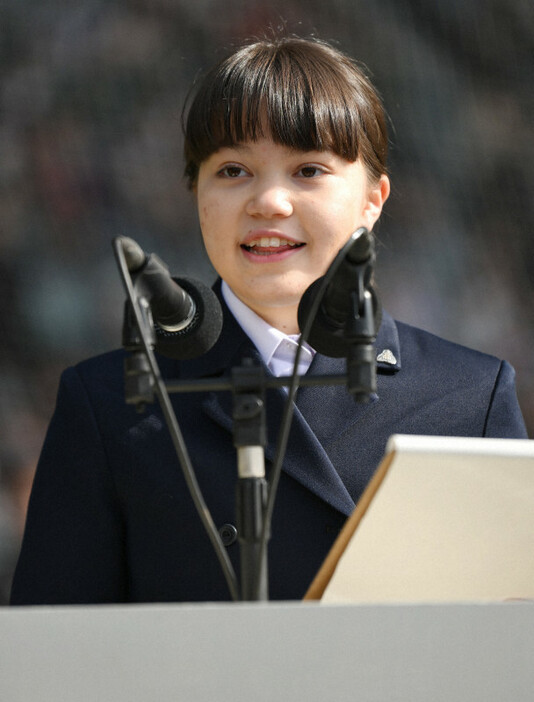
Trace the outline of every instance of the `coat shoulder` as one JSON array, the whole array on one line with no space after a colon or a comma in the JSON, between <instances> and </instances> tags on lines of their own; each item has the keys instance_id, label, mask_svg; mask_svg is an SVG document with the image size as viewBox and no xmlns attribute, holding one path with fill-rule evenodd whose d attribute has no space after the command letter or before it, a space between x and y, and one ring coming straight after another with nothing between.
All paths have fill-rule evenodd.
<instances>
[{"instance_id":1,"label":"coat shoulder","mask_svg":"<svg viewBox=\"0 0 534 702\"><path fill-rule=\"evenodd\" d=\"M408 433L445 434L464 436L489 436L497 438L527 438L526 429L517 398L515 383L515 371L509 363L496 357L441 338L431 333L401 322L396 322L402 361L396 388L396 397L402 396L405 414L410 417ZM425 417L424 422L417 423L414 419Z\"/></svg>"},{"instance_id":2,"label":"coat shoulder","mask_svg":"<svg viewBox=\"0 0 534 702\"><path fill-rule=\"evenodd\" d=\"M493 355L476 350L452 341L447 340L432 333L399 321L394 321L397 327L404 366L406 361L425 365L429 364L435 366L436 370L440 369L447 370L454 368L456 372L474 372L485 374L492 371L497 374L503 364L502 360Z\"/></svg>"}]
</instances>

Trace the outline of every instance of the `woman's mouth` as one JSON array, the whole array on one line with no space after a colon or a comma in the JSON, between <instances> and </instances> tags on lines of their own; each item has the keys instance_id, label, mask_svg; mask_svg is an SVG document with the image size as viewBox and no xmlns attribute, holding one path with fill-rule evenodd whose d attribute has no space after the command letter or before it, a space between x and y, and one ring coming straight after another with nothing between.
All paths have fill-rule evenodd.
<instances>
[{"instance_id":1,"label":"woman's mouth","mask_svg":"<svg viewBox=\"0 0 534 702\"><path fill-rule=\"evenodd\" d=\"M291 251L305 246L305 244L292 241L279 237L274 236L272 237L262 237L252 240L246 244L242 244L241 247L246 252L255 256L271 256Z\"/></svg>"}]
</instances>

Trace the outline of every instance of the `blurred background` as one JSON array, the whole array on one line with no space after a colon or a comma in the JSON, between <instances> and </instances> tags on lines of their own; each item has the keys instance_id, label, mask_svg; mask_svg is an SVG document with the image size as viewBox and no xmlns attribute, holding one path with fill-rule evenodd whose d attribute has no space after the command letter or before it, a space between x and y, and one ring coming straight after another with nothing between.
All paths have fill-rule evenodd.
<instances>
[{"instance_id":1,"label":"blurred background","mask_svg":"<svg viewBox=\"0 0 534 702\"><path fill-rule=\"evenodd\" d=\"M194 204L183 182L180 121L182 104L193 79L234 45L271 29L329 40L364 64L383 98L390 118L392 195L378 228L379 254L377 278L385 308L398 318L458 342L508 359L516 367L518 392L530 435L534 437L534 2L526 0L292 0L2 0L0 18L0 292L3 300L0 325L0 600L4 604L19 544L29 486L54 402L60 371L69 364L120 345L123 293L111 246L112 237L126 234L164 259L175 274L189 274L211 281L214 275L202 251Z\"/></svg>"}]
</instances>

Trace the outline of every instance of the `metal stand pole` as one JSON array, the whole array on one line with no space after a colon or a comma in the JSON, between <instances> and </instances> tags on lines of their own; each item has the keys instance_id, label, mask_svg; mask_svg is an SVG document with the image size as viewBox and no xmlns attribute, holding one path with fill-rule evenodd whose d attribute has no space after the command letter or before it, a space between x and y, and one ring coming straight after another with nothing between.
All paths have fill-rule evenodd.
<instances>
[{"instance_id":1,"label":"metal stand pole","mask_svg":"<svg viewBox=\"0 0 534 702\"><path fill-rule=\"evenodd\" d=\"M262 367L253 365L251 359L245 359L243 365L233 369L234 411L234 444L237 450L238 474L236 501L236 515L240 554L241 600L246 601L257 600L268 601L268 573L266 548L261 556L260 548L263 526L264 511L267 499L267 485L265 477L264 449L266 442L264 383Z\"/></svg>"}]
</instances>

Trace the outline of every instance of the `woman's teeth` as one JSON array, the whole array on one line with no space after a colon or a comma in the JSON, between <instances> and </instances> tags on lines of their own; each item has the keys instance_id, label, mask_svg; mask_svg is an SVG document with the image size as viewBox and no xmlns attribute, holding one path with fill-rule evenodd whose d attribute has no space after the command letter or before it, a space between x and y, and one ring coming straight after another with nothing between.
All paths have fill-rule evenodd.
<instances>
[{"instance_id":1,"label":"woman's teeth","mask_svg":"<svg viewBox=\"0 0 534 702\"><path fill-rule=\"evenodd\" d=\"M264 248L277 248L279 247L290 246L292 247L300 245L298 243L279 238L280 237L262 237L261 239L255 240L246 245L247 248L259 247Z\"/></svg>"}]
</instances>

